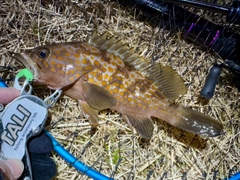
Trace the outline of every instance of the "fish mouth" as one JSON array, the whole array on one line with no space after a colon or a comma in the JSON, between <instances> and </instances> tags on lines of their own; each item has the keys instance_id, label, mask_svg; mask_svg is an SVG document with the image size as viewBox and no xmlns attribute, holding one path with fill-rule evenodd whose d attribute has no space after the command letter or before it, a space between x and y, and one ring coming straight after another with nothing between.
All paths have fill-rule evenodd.
<instances>
[{"instance_id":1,"label":"fish mouth","mask_svg":"<svg viewBox=\"0 0 240 180\"><path fill-rule=\"evenodd\" d=\"M36 69L32 63L32 61L27 57L28 56L24 54L26 53L20 53L12 52L8 52L13 56L11 57L15 57L22 65L33 73L34 77L36 77L38 73L37 69Z\"/></svg>"}]
</instances>

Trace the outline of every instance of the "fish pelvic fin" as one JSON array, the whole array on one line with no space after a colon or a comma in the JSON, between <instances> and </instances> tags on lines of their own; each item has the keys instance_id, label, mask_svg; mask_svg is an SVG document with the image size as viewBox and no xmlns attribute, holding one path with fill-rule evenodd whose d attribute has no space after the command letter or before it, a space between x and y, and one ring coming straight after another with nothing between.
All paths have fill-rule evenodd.
<instances>
[{"instance_id":1,"label":"fish pelvic fin","mask_svg":"<svg viewBox=\"0 0 240 180\"><path fill-rule=\"evenodd\" d=\"M123 61L126 66L131 67L136 70L140 72L144 77L148 79L155 84L159 91L168 99L172 101L176 99L180 96L185 94L187 90L184 84L183 80L175 70L168 66L164 66L160 63L153 63L152 61L148 61L134 52L134 51L122 43L120 40L116 41L116 39L113 35L108 32L103 33L102 35L98 35L96 30L87 38L87 43L91 44L96 47L100 49L104 50L117 56Z\"/></svg>"},{"instance_id":2,"label":"fish pelvic fin","mask_svg":"<svg viewBox=\"0 0 240 180\"><path fill-rule=\"evenodd\" d=\"M79 100L78 101L79 105L81 110L83 114L89 121L92 126L97 126L99 122L98 110L94 109L89 106L87 102Z\"/></svg>"},{"instance_id":3,"label":"fish pelvic fin","mask_svg":"<svg viewBox=\"0 0 240 180\"><path fill-rule=\"evenodd\" d=\"M174 105L170 105L168 110L166 111L160 111L156 117L163 120L176 127L193 133L196 134L207 137L213 137L218 136L224 133L222 124L213 118L209 116L193 110L189 108Z\"/></svg>"}]
</instances>

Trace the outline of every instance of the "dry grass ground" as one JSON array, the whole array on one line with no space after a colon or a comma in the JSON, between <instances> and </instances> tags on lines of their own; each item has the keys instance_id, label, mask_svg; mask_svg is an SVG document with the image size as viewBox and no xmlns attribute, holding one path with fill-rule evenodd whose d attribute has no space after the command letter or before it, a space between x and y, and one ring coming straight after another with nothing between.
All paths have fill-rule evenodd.
<instances>
[{"instance_id":1,"label":"dry grass ground","mask_svg":"<svg viewBox=\"0 0 240 180\"><path fill-rule=\"evenodd\" d=\"M7 54L7 50L16 51L54 42L83 41L96 27L99 32L109 31L116 35L137 52L149 59L155 59L173 67L183 78L188 89L187 93L183 98L179 99L177 103L190 107L215 118L223 124L226 133L219 137L205 139L172 127L161 121L154 121L155 130L153 136L149 142L142 141L137 134L130 129L118 113L107 111L101 112L101 121L95 133L91 135L88 121L81 116L77 103L68 97L62 97L55 106L50 110L48 128L52 135L72 153L83 162L104 174L121 180L130 179L142 180L147 179L192 179L222 179L240 170L240 133L240 108L239 93L237 88L230 83L229 76L226 72L222 73L215 95L207 104L203 105L199 99L199 93L202 87L210 66L214 62L222 60L206 52L202 51L190 44L185 43L178 34L172 35L166 30L150 26L147 22L139 21L125 9L115 2L104 0L55 1L47 0L38 1L24 0L0 0L0 65L10 65L19 69L23 67ZM57 163L58 171L56 179L89 179L85 175L81 174L67 164L57 155L53 153L53 159ZM35 88L35 93L42 98L50 94L50 90L43 87ZM8 77L13 76L17 71L9 73Z\"/></svg>"}]
</instances>

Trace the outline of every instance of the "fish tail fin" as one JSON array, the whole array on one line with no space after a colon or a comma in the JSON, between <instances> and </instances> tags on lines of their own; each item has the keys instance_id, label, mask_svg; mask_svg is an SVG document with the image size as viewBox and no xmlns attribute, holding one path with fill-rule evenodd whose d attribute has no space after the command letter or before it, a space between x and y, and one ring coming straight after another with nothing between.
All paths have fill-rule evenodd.
<instances>
[{"instance_id":1,"label":"fish tail fin","mask_svg":"<svg viewBox=\"0 0 240 180\"><path fill-rule=\"evenodd\" d=\"M222 124L213 118L209 116L193 110L189 108L174 105L170 105L168 110L160 113L159 112L157 117L163 120L164 120L170 124L181 129L200 135L208 137L214 137L223 134L223 128Z\"/></svg>"}]
</instances>

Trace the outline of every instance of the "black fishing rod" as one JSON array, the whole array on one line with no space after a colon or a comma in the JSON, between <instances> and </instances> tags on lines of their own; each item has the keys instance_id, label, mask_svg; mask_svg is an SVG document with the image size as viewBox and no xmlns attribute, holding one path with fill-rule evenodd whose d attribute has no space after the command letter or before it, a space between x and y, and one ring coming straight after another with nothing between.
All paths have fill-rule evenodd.
<instances>
[{"instance_id":1,"label":"black fishing rod","mask_svg":"<svg viewBox=\"0 0 240 180\"><path fill-rule=\"evenodd\" d=\"M213 4L196 1L188 1L156 0L134 0L130 1L126 0L118 0L121 4L129 6L134 7L141 10L146 15L152 17L156 20L156 19L160 18L161 22L162 23L158 25L168 29L172 32L179 32L179 30L182 32L183 38L196 44L201 46L202 48L216 52L223 60L224 58L224 63L217 63L212 66L209 74L207 78L204 86L201 92L201 96L209 99L213 96L216 84L219 77L221 73L222 68L226 68L232 73L240 78L240 34L234 32L231 28L227 28L221 25L216 24L205 19L197 15L178 5L186 5L201 8L220 13L226 14L229 22L235 23L239 23L240 4L239 1L234 1L231 7L220 6Z\"/></svg>"},{"instance_id":2,"label":"black fishing rod","mask_svg":"<svg viewBox=\"0 0 240 180\"><path fill-rule=\"evenodd\" d=\"M238 1L233 1L232 5L230 6L222 6L215 4L200 1L192 0L163 0L163 2L166 2L179 5L184 5L196 8L201 8L199 9L207 10L212 12L221 13L221 14L226 15L227 18L226 19L228 23L240 24L240 2Z\"/></svg>"}]
</instances>

